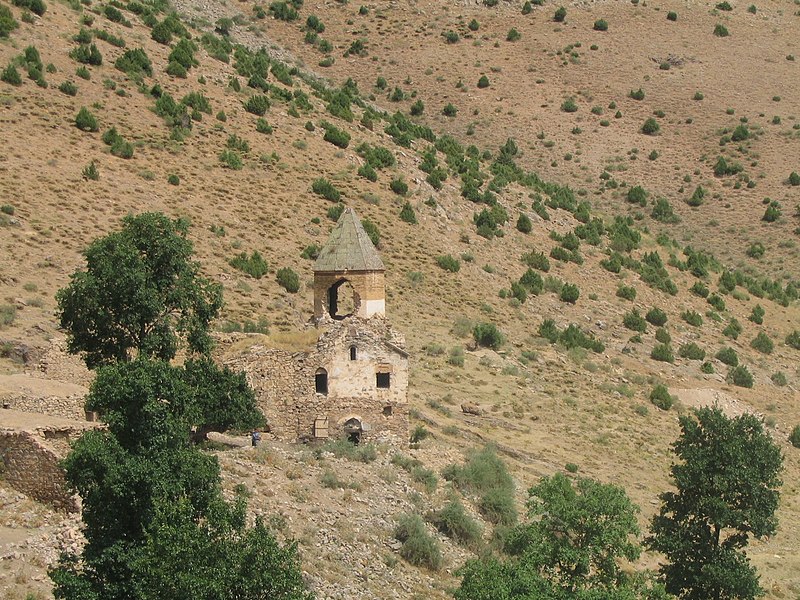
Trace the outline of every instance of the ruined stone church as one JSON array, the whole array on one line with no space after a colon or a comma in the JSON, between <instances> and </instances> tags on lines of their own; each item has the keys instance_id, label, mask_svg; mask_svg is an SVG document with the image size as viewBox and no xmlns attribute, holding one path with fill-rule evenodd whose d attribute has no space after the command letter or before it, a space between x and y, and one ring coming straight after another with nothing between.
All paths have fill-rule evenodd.
<instances>
[{"instance_id":1,"label":"ruined stone church","mask_svg":"<svg viewBox=\"0 0 800 600\"><path fill-rule=\"evenodd\" d=\"M352 208L346 207L314 265L314 322L319 333L316 345L310 350L294 351L254 346L236 364L245 371L273 435L284 441L299 441L345 437L356 443L367 440L393 437L406 441L408 437L408 355L403 337L393 329L385 314L384 264Z\"/></svg>"}]
</instances>

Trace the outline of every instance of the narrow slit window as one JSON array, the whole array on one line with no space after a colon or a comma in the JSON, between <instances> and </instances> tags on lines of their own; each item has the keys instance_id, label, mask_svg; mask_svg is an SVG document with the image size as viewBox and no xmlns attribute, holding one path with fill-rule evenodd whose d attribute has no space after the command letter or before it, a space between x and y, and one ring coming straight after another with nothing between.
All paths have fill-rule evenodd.
<instances>
[{"instance_id":1,"label":"narrow slit window","mask_svg":"<svg viewBox=\"0 0 800 600\"><path fill-rule=\"evenodd\" d=\"M315 375L315 389L316 393L326 395L328 394L328 375L326 369L318 369Z\"/></svg>"},{"instance_id":2,"label":"narrow slit window","mask_svg":"<svg viewBox=\"0 0 800 600\"><path fill-rule=\"evenodd\" d=\"M352 361L356 360L357 356L357 351L356 346L351 346L350 349L350 360Z\"/></svg>"}]
</instances>

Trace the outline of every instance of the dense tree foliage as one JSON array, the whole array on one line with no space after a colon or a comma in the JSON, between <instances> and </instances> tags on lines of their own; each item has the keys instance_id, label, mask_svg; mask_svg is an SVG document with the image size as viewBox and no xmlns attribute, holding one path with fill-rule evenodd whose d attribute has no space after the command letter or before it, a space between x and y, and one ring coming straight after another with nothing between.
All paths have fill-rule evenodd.
<instances>
[{"instance_id":1,"label":"dense tree foliage","mask_svg":"<svg viewBox=\"0 0 800 600\"><path fill-rule=\"evenodd\" d=\"M661 495L662 508L652 521L652 534L647 541L650 548L664 553L668 562L661 567L668 592L690 600L721 599L751 599L763 595L758 575L743 551L751 535L757 537L775 534L777 523L775 513L778 503L782 457L778 447L763 429L762 422L755 416L746 414L730 419L717 408L700 408L694 415L680 417L682 434L672 447L680 462L670 469L677 489Z\"/></svg>"},{"instance_id":2,"label":"dense tree foliage","mask_svg":"<svg viewBox=\"0 0 800 600\"><path fill-rule=\"evenodd\" d=\"M510 558L503 560L496 558L469 561L461 571L462 584L455 594L457 600L536 600L643 599L667 598L663 589L652 583L645 574L630 575L621 569L618 561L637 559L641 550L635 540L639 532L636 517L638 510L621 488L587 479L579 479L576 487L563 473L544 478L529 491L528 512L529 520L511 533L507 543Z\"/></svg>"},{"instance_id":3,"label":"dense tree foliage","mask_svg":"<svg viewBox=\"0 0 800 600\"><path fill-rule=\"evenodd\" d=\"M198 264L191 260L192 244L187 238L188 224L183 220L171 220L159 212L124 217L122 230L94 241L86 251L87 268L72 275L70 284L57 294L61 326L67 331L69 351L83 354L87 367L94 368L117 361L129 360L138 355L169 360L176 355L180 335L184 337L191 351L207 352L212 345L207 326L217 315L222 305L221 287L200 276Z\"/></svg>"}]
</instances>

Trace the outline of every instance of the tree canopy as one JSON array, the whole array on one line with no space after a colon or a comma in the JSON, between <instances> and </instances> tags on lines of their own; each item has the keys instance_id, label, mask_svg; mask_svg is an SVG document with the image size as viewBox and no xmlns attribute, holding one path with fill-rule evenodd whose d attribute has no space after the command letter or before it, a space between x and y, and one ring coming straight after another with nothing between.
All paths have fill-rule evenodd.
<instances>
[{"instance_id":1,"label":"tree canopy","mask_svg":"<svg viewBox=\"0 0 800 600\"><path fill-rule=\"evenodd\" d=\"M742 549L746 547L750 536L760 537L774 534L777 527L775 512L778 505L782 456L778 447L764 430L760 419L750 414L729 418L717 407L697 409L694 416L681 416L680 421L682 434L672 447L680 462L670 468L677 490L663 493L661 511L653 519L648 545L666 556L668 562L661 567L668 591L687 599L751 599L763 595L758 576Z\"/></svg>"},{"instance_id":2,"label":"tree canopy","mask_svg":"<svg viewBox=\"0 0 800 600\"><path fill-rule=\"evenodd\" d=\"M511 532L506 547L511 557L503 561L497 558L469 561L461 570L462 584L455 594L456 600L556 600L579 599L628 600L666 598L663 589L651 582L646 574L628 574L620 568L618 560L635 560L641 552L635 537L640 533L635 516L639 511L621 488L587 479L579 479L576 487L563 473L544 478L529 490L528 521Z\"/></svg>"},{"instance_id":3,"label":"tree canopy","mask_svg":"<svg viewBox=\"0 0 800 600\"><path fill-rule=\"evenodd\" d=\"M211 346L208 327L222 306L221 287L199 275L199 265L192 260L192 243L187 239L188 223L183 219L172 220L160 213L145 213L124 217L122 229L94 241L86 251L86 270L74 273L68 286L60 290L57 295L61 326L68 332L68 351L82 354L88 368L94 368L117 361L129 360L138 355L168 360L174 358L182 335L191 351L207 353Z\"/></svg>"}]
</instances>

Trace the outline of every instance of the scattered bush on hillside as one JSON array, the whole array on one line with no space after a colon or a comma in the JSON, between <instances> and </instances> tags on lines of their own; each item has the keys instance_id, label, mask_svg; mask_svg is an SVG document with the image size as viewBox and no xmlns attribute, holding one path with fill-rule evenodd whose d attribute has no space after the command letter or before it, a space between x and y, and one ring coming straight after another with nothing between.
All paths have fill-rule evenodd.
<instances>
[{"instance_id":1,"label":"scattered bush on hillside","mask_svg":"<svg viewBox=\"0 0 800 600\"><path fill-rule=\"evenodd\" d=\"M768 335L762 331L758 333L756 337L752 340L750 346L760 352L764 354L772 354L774 347L774 343Z\"/></svg>"},{"instance_id":2,"label":"scattered bush on hillside","mask_svg":"<svg viewBox=\"0 0 800 600\"><path fill-rule=\"evenodd\" d=\"M82 171L82 178L89 180L99 180L99 172L96 165L94 161L91 161Z\"/></svg>"},{"instance_id":3,"label":"scattered bush on hillside","mask_svg":"<svg viewBox=\"0 0 800 600\"><path fill-rule=\"evenodd\" d=\"M653 219L662 223L673 224L680 222L680 218L675 214L672 205L664 198L658 198L655 203L651 212L651 216Z\"/></svg>"},{"instance_id":4,"label":"scattered bush on hillside","mask_svg":"<svg viewBox=\"0 0 800 600\"><path fill-rule=\"evenodd\" d=\"M522 255L521 260L527 266L543 272L549 272L550 268L549 258L543 252L530 251L532 252Z\"/></svg>"},{"instance_id":5,"label":"scattered bush on hillside","mask_svg":"<svg viewBox=\"0 0 800 600\"><path fill-rule=\"evenodd\" d=\"M398 195L405 196L408 192L408 185L402 177L398 177L390 181L389 187L391 191Z\"/></svg>"},{"instance_id":6,"label":"scattered bush on hillside","mask_svg":"<svg viewBox=\"0 0 800 600\"><path fill-rule=\"evenodd\" d=\"M672 363L674 362L674 356L671 348L668 343L661 343L654 346L651 352L651 358L656 361Z\"/></svg>"},{"instance_id":7,"label":"scattered bush on hillside","mask_svg":"<svg viewBox=\"0 0 800 600\"><path fill-rule=\"evenodd\" d=\"M656 330L655 334L655 338L657 342L667 345L671 343L671 337L668 331L665 328L661 327Z\"/></svg>"},{"instance_id":8,"label":"scattered bush on hillside","mask_svg":"<svg viewBox=\"0 0 800 600\"><path fill-rule=\"evenodd\" d=\"M497 350L504 342L504 336L500 330L492 323L481 322L476 324L473 329L473 337L478 345Z\"/></svg>"},{"instance_id":9,"label":"scattered bush on hillside","mask_svg":"<svg viewBox=\"0 0 800 600\"><path fill-rule=\"evenodd\" d=\"M12 0L13 4L18 7L29 10L36 15L41 16L45 13L47 8L45 3L41 0Z\"/></svg>"},{"instance_id":10,"label":"scattered bush on hillside","mask_svg":"<svg viewBox=\"0 0 800 600\"><path fill-rule=\"evenodd\" d=\"M646 206L647 202L647 194L646 190L642 187L637 185L630 188L626 196L627 201L633 204L637 204L642 207Z\"/></svg>"},{"instance_id":11,"label":"scattered bush on hillside","mask_svg":"<svg viewBox=\"0 0 800 600\"><path fill-rule=\"evenodd\" d=\"M98 123L96 118L86 107L82 107L79 111L75 118L75 124L78 129L85 131L96 132L99 128Z\"/></svg>"},{"instance_id":12,"label":"scattered bush on hillside","mask_svg":"<svg viewBox=\"0 0 800 600\"><path fill-rule=\"evenodd\" d=\"M454 273L460 271L460 261L449 254L445 255L441 255L436 257L436 261L438 266L443 269L447 271Z\"/></svg>"},{"instance_id":13,"label":"scattered bush on hillside","mask_svg":"<svg viewBox=\"0 0 800 600\"><path fill-rule=\"evenodd\" d=\"M580 294L579 289L576 284L565 283L562 287L559 296L560 300L571 304L575 304L579 298Z\"/></svg>"},{"instance_id":14,"label":"scattered bush on hillside","mask_svg":"<svg viewBox=\"0 0 800 600\"><path fill-rule=\"evenodd\" d=\"M654 118L650 117L651 118L646 119L643 125L642 124L641 132L647 135L657 135L660 131L660 126Z\"/></svg>"},{"instance_id":15,"label":"scattered bush on hillside","mask_svg":"<svg viewBox=\"0 0 800 600\"><path fill-rule=\"evenodd\" d=\"M800 448L800 425L796 425L792 430L788 438L788 439L792 446L796 448Z\"/></svg>"},{"instance_id":16,"label":"scattered bush on hillside","mask_svg":"<svg viewBox=\"0 0 800 600\"><path fill-rule=\"evenodd\" d=\"M0 80L11 85L18 86L22 84L22 78L19 72L13 64L9 64L2 72L0 75Z\"/></svg>"},{"instance_id":17,"label":"scattered bush on hillside","mask_svg":"<svg viewBox=\"0 0 800 600\"><path fill-rule=\"evenodd\" d=\"M4 5L0 5L0 38L8 38L11 32L18 28L19 24L14 18L12 13L8 7Z\"/></svg>"},{"instance_id":18,"label":"scattered bush on hillside","mask_svg":"<svg viewBox=\"0 0 800 600\"><path fill-rule=\"evenodd\" d=\"M320 125L325 129L325 133L323 137L324 140L340 148L344 149L348 147L351 137L347 132L339 129L327 122L324 122Z\"/></svg>"},{"instance_id":19,"label":"scattered bush on hillside","mask_svg":"<svg viewBox=\"0 0 800 600\"><path fill-rule=\"evenodd\" d=\"M144 50L140 48L136 49L126 50L114 63L115 67L126 74L130 77L135 78L143 75L152 76L152 63Z\"/></svg>"},{"instance_id":20,"label":"scattered bush on hillside","mask_svg":"<svg viewBox=\"0 0 800 600\"><path fill-rule=\"evenodd\" d=\"M686 201L689 206L693 207L697 207L703 204L704 200L705 192L704 188L702 188L699 184L695 189L691 197Z\"/></svg>"},{"instance_id":21,"label":"scattered bush on hillside","mask_svg":"<svg viewBox=\"0 0 800 600\"><path fill-rule=\"evenodd\" d=\"M694 342L689 342L680 346L678 353L680 357L689 359L690 360L704 360L707 353Z\"/></svg>"},{"instance_id":22,"label":"scattered bush on hillside","mask_svg":"<svg viewBox=\"0 0 800 600\"><path fill-rule=\"evenodd\" d=\"M800 350L800 331L794 329L785 339L785 344L797 350Z\"/></svg>"},{"instance_id":23,"label":"scattered bush on hillside","mask_svg":"<svg viewBox=\"0 0 800 600\"><path fill-rule=\"evenodd\" d=\"M478 89L484 89L489 87L490 85L489 79L486 75L482 75L479 79L477 85Z\"/></svg>"},{"instance_id":24,"label":"scattered bush on hillside","mask_svg":"<svg viewBox=\"0 0 800 600\"><path fill-rule=\"evenodd\" d=\"M233 170L241 170L243 167L243 163L240 155L234 150L227 149L220 152L219 159L223 167L229 168Z\"/></svg>"},{"instance_id":25,"label":"scattered bush on hillside","mask_svg":"<svg viewBox=\"0 0 800 600\"><path fill-rule=\"evenodd\" d=\"M724 299L718 294L715 293L708 296L707 301L716 311L722 312L726 310L726 305Z\"/></svg>"},{"instance_id":26,"label":"scattered bush on hillside","mask_svg":"<svg viewBox=\"0 0 800 600\"><path fill-rule=\"evenodd\" d=\"M561 108L562 112L573 113L578 110L578 106L575 101L574 97L569 97L562 103Z\"/></svg>"},{"instance_id":27,"label":"scattered bush on hillside","mask_svg":"<svg viewBox=\"0 0 800 600\"><path fill-rule=\"evenodd\" d=\"M695 311L689 309L682 312L680 316L682 320L691 325L697 327L701 326L703 322L702 316Z\"/></svg>"},{"instance_id":28,"label":"scattered bush on hillside","mask_svg":"<svg viewBox=\"0 0 800 600\"><path fill-rule=\"evenodd\" d=\"M629 97L632 99L640 101L644 99L645 97L645 93L641 87L637 90L631 90L629 93Z\"/></svg>"},{"instance_id":29,"label":"scattered bush on hillside","mask_svg":"<svg viewBox=\"0 0 800 600\"><path fill-rule=\"evenodd\" d=\"M665 312L659 308L653 307L655 308L650 309L645 316L646 321L651 324L657 327L661 327L667 322L668 318Z\"/></svg>"},{"instance_id":30,"label":"scattered bush on hillside","mask_svg":"<svg viewBox=\"0 0 800 600\"><path fill-rule=\"evenodd\" d=\"M266 112L270 105L269 99L263 95L253 95L245 102L244 107L247 112L259 116L263 116Z\"/></svg>"},{"instance_id":31,"label":"scattered bush on hillside","mask_svg":"<svg viewBox=\"0 0 800 600\"><path fill-rule=\"evenodd\" d=\"M661 384L657 384L651 391L649 398L652 404L653 404L662 410L667 411L673 406L675 399L672 395L669 394L667 387Z\"/></svg>"},{"instance_id":32,"label":"scattered bush on hillside","mask_svg":"<svg viewBox=\"0 0 800 600\"><path fill-rule=\"evenodd\" d=\"M623 325L630 330L640 332L645 332L647 328L647 321L641 315L636 308L626 313L623 318Z\"/></svg>"},{"instance_id":33,"label":"scattered bush on hillside","mask_svg":"<svg viewBox=\"0 0 800 600\"><path fill-rule=\"evenodd\" d=\"M553 19L556 22L564 22L566 17L567 12L565 8L562 6L555 11Z\"/></svg>"},{"instance_id":34,"label":"scattered bush on hillside","mask_svg":"<svg viewBox=\"0 0 800 600\"><path fill-rule=\"evenodd\" d=\"M631 286L625 286L624 284L620 284L617 289L616 296L627 300L631 301L635 300L637 293L635 288Z\"/></svg>"},{"instance_id":35,"label":"scattered bush on hillside","mask_svg":"<svg viewBox=\"0 0 800 600\"><path fill-rule=\"evenodd\" d=\"M667 14L667 19L674 22L677 21L678 16L676 12L670 10Z\"/></svg>"},{"instance_id":36,"label":"scattered bush on hillside","mask_svg":"<svg viewBox=\"0 0 800 600\"><path fill-rule=\"evenodd\" d=\"M593 30L604 32L608 30L608 23L607 21L603 19L599 19L594 22Z\"/></svg>"},{"instance_id":37,"label":"scattered bush on hillside","mask_svg":"<svg viewBox=\"0 0 800 600\"><path fill-rule=\"evenodd\" d=\"M410 224L414 224L418 223L414 209L409 202L405 202L400 212L400 219L405 222Z\"/></svg>"},{"instance_id":38,"label":"scattered bush on hillside","mask_svg":"<svg viewBox=\"0 0 800 600\"><path fill-rule=\"evenodd\" d=\"M763 324L763 319L765 315L765 310L760 304L756 304L753 308L748 318L752 322L758 324Z\"/></svg>"},{"instance_id":39,"label":"scattered bush on hillside","mask_svg":"<svg viewBox=\"0 0 800 600\"><path fill-rule=\"evenodd\" d=\"M231 266L239 270L256 279L263 277L268 271L268 265L258 251L253 251L249 257L244 251L228 261Z\"/></svg>"},{"instance_id":40,"label":"scattered bush on hillside","mask_svg":"<svg viewBox=\"0 0 800 600\"><path fill-rule=\"evenodd\" d=\"M799 174L795 171L794 171L789 175L788 182L791 186L800 186L800 174Z\"/></svg>"},{"instance_id":41,"label":"scattered bush on hillside","mask_svg":"<svg viewBox=\"0 0 800 600\"><path fill-rule=\"evenodd\" d=\"M726 378L727 382L739 387L752 388L753 386L754 380L752 375L746 366L738 365L730 370Z\"/></svg>"},{"instance_id":42,"label":"scattered bush on hillside","mask_svg":"<svg viewBox=\"0 0 800 600\"><path fill-rule=\"evenodd\" d=\"M285 267L278 270L276 276L277 283L283 287L288 293L297 293L300 288L300 282L298 274L288 267Z\"/></svg>"},{"instance_id":43,"label":"scattered bush on hillside","mask_svg":"<svg viewBox=\"0 0 800 600\"><path fill-rule=\"evenodd\" d=\"M324 178L318 178L312 182L311 188L314 193L332 202L337 203L341 201L341 193L331 182Z\"/></svg>"},{"instance_id":44,"label":"scattered bush on hillside","mask_svg":"<svg viewBox=\"0 0 800 600\"><path fill-rule=\"evenodd\" d=\"M510 42L514 42L520 40L522 36L521 35L519 31L514 28L513 28L509 30L507 34L506 41Z\"/></svg>"},{"instance_id":45,"label":"scattered bush on hillside","mask_svg":"<svg viewBox=\"0 0 800 600\"><path fill-rule=\"evenodd\" d=\"M479 523L468 514L459 499L453 499L440 510L430 513L428 520L442 533L461 545L471 549L475 549L480 545L482 534L482 529Z\"/></svg>"},{"instance_id":46,"label":"scattered bush on hillside","mask_svg":"<svg viewBox=\"0 0 800 600\"><path fill-rule=\"evenodd\" d=\"M435 571L441 567L442 561L441 551L438 543L427 531L421 516L413 514L402 514L398 519L398 523L394 531L394 537L402 543L399 553L406 561L415 566L422 566Z\"/></svg>"},{"instance_id":47,"label":"scattered bush on hillside","mask_svg":"<svg viewBox=\"0 0 800 600\"><path fill-rule=\"evenodd\" d=\"M719 350L715 356L716 359L721 361L722 363L732 367L738 366L739 362L738 356L736 352L733 348L729 347L724 347Z\"/></svg>"},{"instance_id":48,"label":"scattered bush on hillside","mask_svg":"<svg viewBox=\"0 0 800 600\"><path fill-rule=\"evenodd\" d=\"M718 37L725 37L729 36L729 32L726 26L722 24L717 24L713 30L713 34Z\"/></svg>"},{"instance_id":49,"label":"scattered bush on hillside","mask_svg":"<svg viewBox=\"0 0 800 600\"><path fill-rule=\"evenodd\" d=\"M472 451L463 466L452 464L448 466L441 472L444 479L452 482L456 487L464 492L475 494L479 497L478 505L481 512L487 519L496 524L511 525L517 521L517 513L514 501L514 483L505 465L490 445L479 451Z\"/></svg>"},{"instance_id":50,"label":"scattered bush on hillside","mask_svg":"<svg viewBox=\"0 0 800 600\"><path fill-rule=\"evenodd\" d=\"M731 318L729 324L723 329L722 334L732 339L736 340L742 331L742 327L736 318Z\"/></svg>"}]
</instances>

